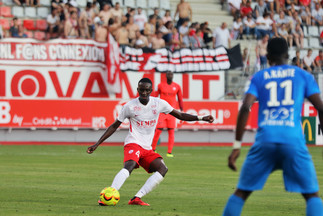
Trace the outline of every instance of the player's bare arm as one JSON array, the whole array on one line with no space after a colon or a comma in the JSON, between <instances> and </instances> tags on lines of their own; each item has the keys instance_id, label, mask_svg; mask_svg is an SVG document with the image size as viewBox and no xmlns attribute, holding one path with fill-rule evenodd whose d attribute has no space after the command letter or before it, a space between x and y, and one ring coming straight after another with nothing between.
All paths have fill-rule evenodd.
<instances>
[{"instance_id":1,"label":"player's bare arm","mask_svg":"<svg viewBox=\"0 0 323 216\"><path fill-rule=\"evenodd\" d=\"M169 113L171 115L178 119L186 121L198 121L200 120L205 121L211 123L214 121L214 117L210 115L205 116L201 117L194 115L193 115L186 113L180 112L174 109L173 111Z\"/></svg>"},{"instance_id":2,"label":"player's bare arm","mask_svg":"<svg viewBox=\"0 0 323 216\"><path fill-rule=\"evenodd\" d=\"M93 153L99 145L112 135L117 129L121 124L123 122L121 122L117 120L115 120L115 122L110 125L98 141L93 145L89 147L88 146L87 153L89 154Z\"/></svg>"},{"instance_id":3,"label":"player's bare arm","mask_svg":"<svg viewBox=\"0 0 323 216\"><path fill-rule=\"evenodd\" d=\"M309 100L317 110L319 115L320 124L322 125L323 123L323 102L320 97L320 94L314 94L307 98L309 99ZM322 130L322 127L321 128Z\"/></svg>"},{"instance_id":4,"label":"player's bare arm","mask_svg":"<svg viewBox=\"0 0 323 216\"><path fill-rule=\"evenodd\" d=\"M239 111L236 129L235 140L241 143L245 128L249 115L251 106L256 101L256 97L251 94L247 94L244 99L243 102L243 103ZM233 171L237 171L236 164L235 166L236 161L240 154L240 147L235 147L235 145L228 159L228 164L229 168L233 170Z\"/></svg>"}]
</instances>

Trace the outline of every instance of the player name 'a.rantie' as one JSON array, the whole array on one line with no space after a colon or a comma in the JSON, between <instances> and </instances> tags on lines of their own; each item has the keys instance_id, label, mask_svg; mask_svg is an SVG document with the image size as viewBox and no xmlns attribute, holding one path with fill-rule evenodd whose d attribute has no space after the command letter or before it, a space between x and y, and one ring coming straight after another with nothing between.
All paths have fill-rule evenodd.
<instances>
[{"instance_id":1,"label":"player name 'a.rantie'","mask_svg":"<svg viewBox=\"0 0 323 216\"><path fill-rule=\"evenodd\" d=\"M264 79L278 78L293 77L295 76L295 69L288 69L284 70L272 70L264 72Z\"/></svg>"}]
</instances>

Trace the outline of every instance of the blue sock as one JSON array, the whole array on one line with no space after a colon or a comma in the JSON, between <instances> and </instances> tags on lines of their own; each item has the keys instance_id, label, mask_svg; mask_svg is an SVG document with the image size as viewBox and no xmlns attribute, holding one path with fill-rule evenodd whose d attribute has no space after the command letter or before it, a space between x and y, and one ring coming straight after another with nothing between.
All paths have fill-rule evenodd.
<instances>
[{"instance_id":1,"label":"blue sock","mask_svg":"<svg viewBox=\"0 0 323 216\"><path fill-rule=\"evenodd\" d=\"M227 203L223 212L223 216L238 216L240 215L245 201L241 198L233 194L229 197L229 198Z\"/></svg>"},{"instance_id":2,"label":"blue sock","mask_svg":"<svg viewBox=\"0 0 323 216\"><path fill-rule=\"evenodd\" d=\"M323 216L323 206L322 201L320 197L312 197L308 199L306 203L307 204L306 211L306 215L309 216Z\"/></svg>"}]
</instances>

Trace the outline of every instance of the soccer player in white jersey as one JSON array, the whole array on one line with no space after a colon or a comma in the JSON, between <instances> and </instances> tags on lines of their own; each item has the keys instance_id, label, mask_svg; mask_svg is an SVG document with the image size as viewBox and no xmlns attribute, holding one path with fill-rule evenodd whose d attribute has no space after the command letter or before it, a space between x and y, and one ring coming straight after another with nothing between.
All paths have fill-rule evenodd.
<instances>
[{"instance_id":1,"label":"soccer player in white jersey","mask_svg":"<svg viewBox=\"0 0 323 216\"><path fill-rule=\"evenodd\" d=\"M129 132L124 143L124 166L117 174L112 182L111 187L119 190L134 169L141 166L149 173L155 173L149 177L146 182L138 192L128 203L130 205L142 205L149 206L149 204L142 201L141 198L155 188L164 178L168 170L161 156L153 151L151 146L154 133L158 119L159 113L169 114L181 120L188 121L196 121L200 120L212 123L214 119L212 115L204 116L197 116L177 111L164 100L154 97L150 97L152 90L152 84L151 80L147 78L144 78L139 81L137 90L139 94L139 97L132 100L124 105L117 119L107 129L98 141L87 149L87 153L92 154L100 144L114 133L124 120L128 118L130 122Z\"/></svg>"}]
</instances>

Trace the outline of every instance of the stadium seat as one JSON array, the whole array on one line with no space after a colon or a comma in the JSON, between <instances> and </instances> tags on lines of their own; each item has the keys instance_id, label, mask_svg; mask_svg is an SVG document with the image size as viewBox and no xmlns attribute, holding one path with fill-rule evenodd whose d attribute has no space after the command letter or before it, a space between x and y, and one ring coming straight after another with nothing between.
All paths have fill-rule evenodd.
<instances>
[{"instance_id":1,"label":"stadium seat","mask_svg":"<svg viewBox=\"0 0 323 216\"><path fill-rule=\"evenodd\" d=\"M20 6L16 6L12 7L12 14L17 17L21 17L19 18L25 17L24 10L24 8Z\"/></svg>"},{"instance_id":2,"label":"stadium seat","mask_svg":"<svg viewBox=\"0 0 323 216\"><path fill-rule=\"evenodd\" d=\"M319 35L319 30L317 26L309 26L308 29L308 34L311 36L319 37L320 33Z\"/></svg>"},{"instance_id":3,"label":"stadium seat","mask_svg":"<svg viewBox=\"0 0 323 216\"><path fill-rule=\"evenodd\" d=\"M79 7L86 7L87 3L87 0L77 0L78 6ZM127 0L127 1L128 1L129 0Z\"/></svg>"},{"instance_id":4,"label":"stadium seat","mask_svg":"<svg viewBox=\"0 0 323 216\"><path fill-rule=\"evenodd\" d=\"M152 9L148 9L147 11L147 15L148 17L153 14L154 14L154 10Z\"/></svg>"},{"instance_id":5,"label":"stadium seat","mask_svg":"<svg viewBox=\"0 0 323 216\"><path fill-rule=\"evenodd\" d=\"M7 17L13 17L13 15L11 13L11 8L10 7L2 6L0 8L0 16Z\"/></svg>"},{"instance_id":6,"label":"stadium seat","mask_svg":"<svg viewBox=\"0 0 323 216\"><path fill-rule=\"evenodd\" d=\"M308 48L309 47L308 44L308 40L309 39L305 38L303 40L303 48Z\"/></svg>"},{"instance_id":7,"label":"stadium seat","mask_svg":"<svg viewBox=\"0 0 323 216\"><path fill-rule=\"evenodd\" d=\"M292 60L296 55L296 50L294 49L289 49L288 53L289 55L289 59Z\"/></svg>"},{"instance_id":8,"label":"stadium seat","mask_svg":"<svg viewBox=\"0 0 323 216\"><path fill-rule=\"evenodd\" d=\"M124 2L124 6L133 8L137 7L135 5L135 0L127 0Z\"/></svg>"},{"instance_id":9,"label":"stadium seat","mask_svg":"<svg viewBox=\"0 0 323 216\"><path fill-rule=\"evenodd\" d=\"M300 50L300 58L303 59L307 54L307 49L304 49Z\"/></svg>"},{"instance_id":10,"label":"stadium seat","mask_svg":"<svg viewBox=\"0 0 323 216\"><path fill-rule=\"evenodd\" d=\"M147 1L145 0L137 0L136 2L136 6L139 7L143 8L147 8Z\"/></svg>"},{"instance_id":11,"label":"stadium seat","mask_svg":"<svg viewBox=\"0 0 323 216\"><path fill-rule=\"evenodd\" d=\"M319 28L319 32L320 34L323 30L323 26L320 26Z\"/></svg>"},{"instance_id":12,"label":"stadium seat","mask_svg":"<svg viewBox=\"0 0 323 216\"><path fill-rule=\"evenodd\" d=\"M171 9L170 0L160 0L159 5L160 3L160 8L167 10L170 10Z\"/></svg>"},{"instance_id":13,"label":"stadium seat","mask_svg":"<svg viewBox=\"0 0 323 216\"><path fill-rule=\"evenodd\" d=\"M309 35L308 36L308 31L307 26L303 26L303 31L304 37L308 37Z\"/></svg>"},{"instance_id":14,"label":"stadium seat","mask_svg":"<svg viewBox=\"0 0 323 216\"><path fill-rule=\"evenodd\" d=\"M3 28L5 30L9 30L10 28L9 20L5 19L0 19L0 24Z\"/></svg>"},{"instance_id":15,"label":"stadium seat","mask_svg":"<svg viewBox=\"0 0 323 216\"><path fill-rule=\"evenodd\" d=\"M51 6L51 0L40 0L40 5L48 7Z\"/></svg>"},{"instance_id":16,"label":"stadium seat","mask_svg":"<svg viewBox=\"0 0 323 216\"><path fill-rule=\"evenodd\" d=\"M34 20L29 20L25 19L24 21L23 19L23 24L24 28L26 28L28 30L36 30L36 29L35 25Z\"/></svg>"},{"instance_id":17,"label":"stadium seat","mask_svg":"<svg viewBox=\"0 0 323 216\"><path fill-rule=\"evenodd\" d=\"M115 5L115 3L119 2L121 8L122 6L123 8L123 1L121 0L112 0L113 5Z\"/></svg>"},{"instance_id":18,"label":"stadium seat","mask_svg":"<svg viewBox=\"0 0 323 216\"><path fill-rule=\"evenodd\" d=\"M36 20L36 26L37 30L45 31L47 28L47 24L46 20L40 19L41 20Z\"/></svg>"},{"instance_id":19,"label":"stadium seat","mask_svg":"<svg viewBox=\"0 0 323 216\"><path fill-rule=\"evenodd\" d=\"M46 7L38 7L37 9L37 13L38 17L44 18L48 18L47 17L49 14L49 9Z\"/></svg>"},{"instance_id":20,"label":"stadium seat","mask_svg":"<svg viewBox=\"0 0 323 216\"><path fill-rule=\"evenodd\" d=\"M25 16L31 18L36 18L37 16L36 12L36 8L34 7L25 7Z\"/></svg>"},{"instance_id":21,"label":"stadium seat","mask_svg":"<svg viewBox=\"0 0 323 216\"><path fill-rule=\"evenodd\" d=\"M6 5L10 6L14 5L14 4L13 0L2 0L3 4Z\"/></svg>"},{"instance_id":22,"label":"stadium seat","mask_svg":"<svg viewBox=\"0 0 323 216\"><path fill-rule=\"evenodd\" d=\"M29 31L25 31L25 35L26 34L28 38L33 38L33 32Z\"/></svg>"},{"instance_id":23,"label":"stadium seat","mask_svg":"<svg viewBox=\"0 0 323 216\"><path fill-rule=\"evenodd\" d=\"M34 38L37 40L45 40L46 39L46 35L45 32L39 31L38 31L34 33Z\"/></svg>"},{"instance_id":24,"label":"stadium seat","mask_svg":"<svg viewBox=\"0 0 323 216\"><path fill-rule=\"evenodd\" d=\"M159 8L159 2L155 0L148 0L148 7L151 8Z\"/></svg>"},{"instance_id":25,"label":"stadium seat","mask_svg":"<svg viewBox=\"0 0 323 216\"><path fill-rule=\"evenodd\" d=\"M318 38L310 37L309 40L309 47L314 48L320 48L320 43Z\"/></svg>"}]
</instances>

